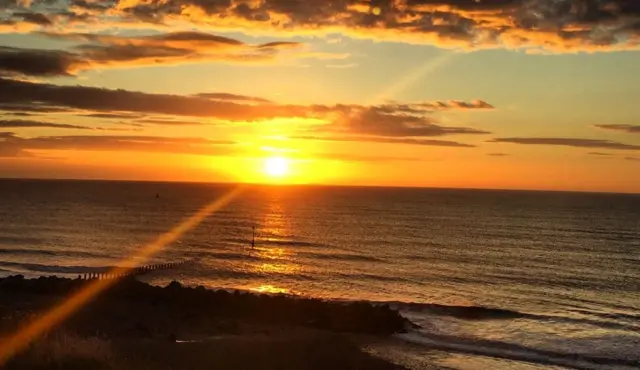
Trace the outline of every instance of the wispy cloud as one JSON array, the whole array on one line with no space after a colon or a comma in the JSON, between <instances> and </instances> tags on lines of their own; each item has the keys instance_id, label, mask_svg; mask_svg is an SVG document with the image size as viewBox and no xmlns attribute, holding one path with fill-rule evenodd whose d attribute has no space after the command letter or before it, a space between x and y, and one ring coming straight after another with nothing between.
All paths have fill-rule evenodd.
<instances>
[{"instance_id":1,"label":"wispy cloud","mask_svg":"<svg viewBox=\"0 0 640 370\"><path fill-rule=\"evenodd\" d=\"M73 113L72 109L45 105L39 102L35 101L30 101L26 104L20 103L15 104L11 103L2 103L3 100L0 96L0 111L10 112L33 113ZM11 81L0 78L0 89L3 81ZM11 99L6 99L6 101L11 101ZM15 81L19 83L21 81Z\"/></svg>"},{"instance_id":2,"label":"wispy cloud","mask_svg":"<svg viewBox=\"0 0 640 370\"><path fill-rule=\"evenodd\" d=\"M204 122L196 121L173 120L163 119L142 119L135 121L135 123L142 124L160 125L173 126L182 126L197 125L201 125L205 124Z\"/></svg>"},{"instance_id":3,"label":"wispy cloud","mask_svg":"<svg viewBox=\"0 0 640 370\"><path fill-rule=\"evenodd\" d=\"M340 142L372 142L377 143L400 144L408 145L429 146L455 147L460 148L472 148L476 146L468 144L453 141L441 140L420 139L408 138L398 138L380 137L364 136L328 137L308 136L302 135L300 136L291 136L292 139L321 141Z\"/></svg>"},{"instance_id":4,"label":"wispy cloud","mask_svg":"<svg viewBox=\"0 0 640 370\"><path fill-rule=\"evenodd\" d=\"M311 158L318 159L335 161L344 162L412 162L419 161L422 159L415 157L387 156L365 155L349 153L316 153L311 156Z\"/></svg>"},{"instance_id":5,"label":"wispy cloud","mask_svg":"<svg viewBox=\"0 0 640 370\"><path fill-rule=\"evenodd\" d=\"M33 150L74 150L97 151L127 151L173 153L213 156L229 155L239 152L235 142L226 140L211 140L202 138L180 137L174 137L122 135L117 136L107 135L83 136L47 136L28 138L23 138L9 132L0 134L0 153L12 153L16 156L21 156Z\"/></svg>"},{"instance_id":6,"label":"wispy cloud","mask_svg":"<svg viewBox=\"0 0 640 370\"><path fill-rule=\"evenodd\" d=\"M640 125L618 124L601 124L599 125L595 125L595 127L602 129L608 130L619 131L630 133L636 133L640 134Z\"/></svg>"},{"instance_id":7,"label":"wispy cloud","mask_svg":"<svg viewBox=\"0 0 640 370\"><path fill-rule=\"evenodd\" d=\"M213 100L225 100L239 102L243 102L258 103L262 104L267 103L272 103L272 101L264 98L252 96L243 95L227 93L214 92L212 93L202 93L196 94L196 96Z\"/></svg>"},{"instance_id":8,"label":"wispy cloud","mask_svg":"<svg viewBox=\"0 0 640 370\"><path fill-rule=\"evenodd\" d=\"M9 128L54 128L69 129L88 130L92 130L92 127L76 125L65 124L46 122L37 121L31 120L0 120L0 129Z\"/></svg>"},{"instance_id":9,"label":"wispy cloud","mask_svg":"<svg viewBox=\"0 0 640 370\"><path fill-rule=\"evenodd\" d=\"M497 138L490 141L496 143L506 143L530 145L542 145L563 146L585 148L595 148L621 150L640 150L640 145L627 144L606 140L585 139L577 138Z\"/></svg>"},{"instance_id":10,"label":"wispy cloud","mask_svg":"<svg viewBox=\"0 0 640 370\"><path fill-rule=\"evenodd\" d=\"M132 119L145 117L142 115L131 114L125 113L91 113L89 114L83 114L82 117L98 118L103 119Z\"/></svg>"},{"instance_id":11,"label":"wispy cloud","mask_svg":"<svg viewBox=\"0 0 640 370\"><path fill-rule=\"evenodd\" d=\"M597 156L610 156L613 154L601 152L589 152L588 155Z\"/></svg>"},{"instance_id":12,"label":"wispy cloud","mask_svg":"<svg viewBox=\"0 0 640 370\"><path fill-rule=\"evenodd\" d=\"M510 156L510 154L506 153L487 153L487 156L500 157Z\"/></svg>"}]
</instances>

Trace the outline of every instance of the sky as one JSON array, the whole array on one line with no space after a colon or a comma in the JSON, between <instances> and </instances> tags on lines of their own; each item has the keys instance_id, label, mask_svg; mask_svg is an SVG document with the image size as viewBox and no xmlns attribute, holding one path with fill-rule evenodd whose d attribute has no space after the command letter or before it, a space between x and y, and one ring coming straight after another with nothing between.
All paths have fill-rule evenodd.
<instances>
[{"instance_id":1,"label":"sky","mask_svg":"<svg viewBox=\"0 0 640 370\"><path fill-rule=\"evenodd\" d=\"M640 4L635 0L91 0L0 0L0 177L292 183L631 192L640 193Z\"/></svg>"}]
</instances>

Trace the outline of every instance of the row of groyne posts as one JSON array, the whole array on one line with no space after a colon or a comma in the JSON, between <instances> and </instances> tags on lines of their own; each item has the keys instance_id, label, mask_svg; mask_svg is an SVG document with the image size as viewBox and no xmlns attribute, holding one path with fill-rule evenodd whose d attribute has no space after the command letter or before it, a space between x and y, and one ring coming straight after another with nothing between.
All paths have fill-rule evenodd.
<instances>
[{"instance_id":1,"label":"row of groyne posts","mask_svg":"<svg viewBox=\"0 0 640 370\"><path fill-rule=\"evenodd\" d=\"M85 280L92 280L117 279L141 275L155 271L172 269L194 262L190 260L176 262L156 264L120 269L116 272L109 271L107 272L94 272L78 275L78 279Z\"/></svg>"}]
</instances>

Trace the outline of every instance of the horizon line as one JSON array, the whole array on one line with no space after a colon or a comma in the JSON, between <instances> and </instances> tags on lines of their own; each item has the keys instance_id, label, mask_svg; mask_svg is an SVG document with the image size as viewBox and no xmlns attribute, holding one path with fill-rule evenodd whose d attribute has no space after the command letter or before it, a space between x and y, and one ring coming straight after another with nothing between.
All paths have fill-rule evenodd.
<instances>
[{"instance_id":1,"label":"horizon line","mask_svg":"<svg viewBox=\"0 0 640 370\"><path fill-rule=\"evenodd\" d=\"M66 181L89 182L106 182L139 183L178 184L215 185L240 185L275 187L322 187L345 188L414 189L418 190L422 189L427 190L454 190L477 191L533 192L546 193L566 193L589 194L630 195L640 195L640 192L608 191L586 190L541 189L511 188L490 188L456 187L420 186L408 185L374 185L352 184L333 184L311 183L282 183L226 181L166 180L142 180L120 179L96 178L60 178L16 177L6 177L0 176L0 181L8 180L11 181L21 180L32 181Z\"/></svg>"}]
</instances>

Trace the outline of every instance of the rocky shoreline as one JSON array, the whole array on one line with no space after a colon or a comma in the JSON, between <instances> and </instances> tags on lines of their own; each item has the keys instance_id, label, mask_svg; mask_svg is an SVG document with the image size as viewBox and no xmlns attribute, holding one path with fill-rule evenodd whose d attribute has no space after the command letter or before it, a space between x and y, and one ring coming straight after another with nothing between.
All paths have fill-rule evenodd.
<instances>
[{"instance_id":1,"label":"rocky shoreline","mask_svg":"<svg viewBox=\"0 0 640 370\"><path fill-rule=\"evenodd\" d=\"M403 332L412 325L396 311L385 305L375 305L364 302L346 303L290 296L219 290L209 290L202 287L185 287L175 281L164 287L153 286L134 279L122 279L66 322L64 326L77 326L99 332L117 334L117 329L126 329L125 322L133 326L129 329L145 332L157 327L172 328L179 332L182 327L189 327L219 329L235 321L257 325L270 325L304 327L343 333L386 335ZM4 316L18 317L42 310L87 285L85 280L54 277L41 277L37 279L27 279L18 275L0 279L0 312ZM86 323L84 318L91 318Z\"/></svg>"},{"instance_id":2,"label":"rocky shoreline","mask_svg":"<svg viewBox=\"0 0 640 370\"><path fill-rule=\"evenodd\" d=\"M185 287L175 281L164 287L153 286L131 278L120 280L41 339L25 353L12 360L5 368L67 368L63 365L31 364L38 358L52 359L49 348L76 349L87 345L60 345L60 336L78 338L71 342L93 343L87 347L108 347L111 354L108 361L101 359L90 367L110 369L140 368L141 364L160 364L173 363L172 369L246 368L250 364L252 369L271 368L275 362L279 369L354 368L401 369L397 366L363 353L355 343L354 338L373 337L381 338L405 331L412 324L387 305L375 305L363 302L346 303L291 296L209 290L202 287ZM18 275L0 279L0 338L13 332L29 321L89 284L91 280L44 277L30 280ZM236 359L228 354L244 352L248 354L258 351L254 356L263 357L258 363ZM290 356L292 360L289 368L278 359L283 356ZM228 367L215 367L210 361L219 365L221 361L228 363ZM90 350L89 360L93 361L95 351ZM167 368L153 365L146 369ZM200 359L186 361L185 356Z\"/></svg>"}]
</instances>

